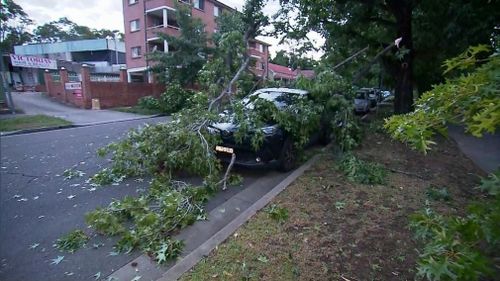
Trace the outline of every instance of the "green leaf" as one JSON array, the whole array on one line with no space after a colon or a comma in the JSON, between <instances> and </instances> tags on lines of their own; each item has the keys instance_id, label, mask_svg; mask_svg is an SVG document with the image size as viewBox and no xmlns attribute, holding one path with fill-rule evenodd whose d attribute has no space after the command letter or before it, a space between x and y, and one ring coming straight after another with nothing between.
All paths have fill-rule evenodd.
<instances>
[{"instance_id":1,"label":"green leaf","mask_svg":"<svg viewBox=\"0 0 500 281\"><path fill-rule=\"evenodd\" d=\"M267 263L269 260L266 256L262 255L261 255L256 259L259 261L263 263Z\"/></svg>"}]
</instances>

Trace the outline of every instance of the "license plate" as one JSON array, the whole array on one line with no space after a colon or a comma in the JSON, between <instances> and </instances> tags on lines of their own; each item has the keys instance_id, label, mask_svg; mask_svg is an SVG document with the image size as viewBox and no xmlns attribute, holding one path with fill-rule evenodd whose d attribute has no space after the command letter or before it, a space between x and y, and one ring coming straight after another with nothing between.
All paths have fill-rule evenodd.
<instances>
[{"instance_id":1,"label":"license plate","mask_svg":"<svg viewBox=\"0 0 500 281\"><path fill-rule=\"evenodd\" d=\"M221 152L232 154L234 153L234 149L232 148L221 146L216 146L215 149L216 151Z\"/></svg>"}]
</instances>

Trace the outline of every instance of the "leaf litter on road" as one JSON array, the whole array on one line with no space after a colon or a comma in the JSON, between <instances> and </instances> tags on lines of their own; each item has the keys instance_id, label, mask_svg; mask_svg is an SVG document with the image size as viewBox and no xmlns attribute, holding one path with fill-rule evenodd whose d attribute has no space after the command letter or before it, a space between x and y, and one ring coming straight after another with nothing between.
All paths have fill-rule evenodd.
<instances>
[{"instance_id":1,"label":"leaf litter on road","mask_svg":"<svg viewBox=\"0 0 500 281\"><path fill-rule=\"evenodd\" d=\"M51 265L57 265L64 260L64 256L58 256L57 258L53 259L51 259L52 263L51 261Z\"/></svg>"}]
</instances>

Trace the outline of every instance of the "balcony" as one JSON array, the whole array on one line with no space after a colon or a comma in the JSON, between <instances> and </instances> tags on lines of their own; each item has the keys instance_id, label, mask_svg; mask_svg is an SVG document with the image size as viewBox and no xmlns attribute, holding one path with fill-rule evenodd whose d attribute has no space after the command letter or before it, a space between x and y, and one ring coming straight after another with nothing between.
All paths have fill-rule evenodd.
<instances>
[{"instance_id":1,"label":"balcony","mask_svg":"<svg viewBox=\"0 0 500 281\"><path fill-rule=\"evenodd\" d=\"M158 33L163 33L174 36L178 36L180 34L179 27L174 10L169 8L161 8L153 10L147 11L146 16L146 26L147 40L159 37Z\"/></svg>"},{"instance_id":2,"label":"balcony","mask_svg":"<svg viewBox=\"0 0 500 281\"><path fill-rule=\"evenodd\" d=\"M152 39L148 40L147 45L147 49L149 53L160 52L165 52L165 53L169 51L167 42L166 41L159 38L154 38L156 39Z\"/></svg>"}]
</instances>

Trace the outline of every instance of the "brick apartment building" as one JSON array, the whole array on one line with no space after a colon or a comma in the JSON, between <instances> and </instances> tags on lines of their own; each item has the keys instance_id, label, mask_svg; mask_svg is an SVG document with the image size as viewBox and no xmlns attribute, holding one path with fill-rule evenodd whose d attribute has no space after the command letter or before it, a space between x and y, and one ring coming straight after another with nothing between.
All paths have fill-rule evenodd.
<instances>
[{"instance_id":1,"label":"brick apartment building","mask_svg":"<svg viewBox=\"0 0 500 281\"><path fill-rule=\"evenodd\" d=\"M168 42L159 38L158 33L164 33L174 36L180 34L179 28L175 14L175 2L182 4L191 5L192 16L196 17L201 19L205 25L205 29L209 36L217 31L216 18L224 12L236 12L234 9L216 0L123 0L123 9L125 29L125 41L127 73L129 82L152 81L152 74L148 71L151 63L146 60L145 54L154 51L169 52ZM268 70L269 44L255 39L249 43L249 53L252 59L250 69L258 77L266 78L268 74Z\"/></svg>"}]
</instances>

